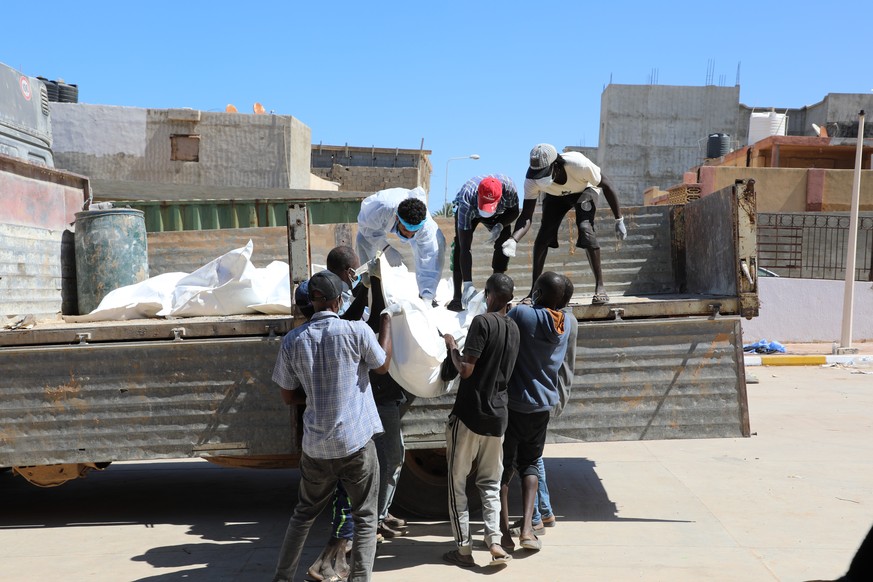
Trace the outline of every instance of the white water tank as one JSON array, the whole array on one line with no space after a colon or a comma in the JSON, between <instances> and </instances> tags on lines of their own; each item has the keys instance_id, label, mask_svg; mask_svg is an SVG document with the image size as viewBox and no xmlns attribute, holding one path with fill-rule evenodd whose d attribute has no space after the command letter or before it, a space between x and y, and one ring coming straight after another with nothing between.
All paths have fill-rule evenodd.
<instances>
[{"instance_id":1,"label":"white water tank","mask_svg":"<svg viewBox=\"0 0 873 582\"><path fill-rule=\"evenodd\" d=\"M786 135L786 131L788 120L787 115L781 112L781 114L771 110L770 112L762 113L752 112L750 117L748 145L752 145L758 141L767 137L777 135Z\"/></svg>"}]
</instances>

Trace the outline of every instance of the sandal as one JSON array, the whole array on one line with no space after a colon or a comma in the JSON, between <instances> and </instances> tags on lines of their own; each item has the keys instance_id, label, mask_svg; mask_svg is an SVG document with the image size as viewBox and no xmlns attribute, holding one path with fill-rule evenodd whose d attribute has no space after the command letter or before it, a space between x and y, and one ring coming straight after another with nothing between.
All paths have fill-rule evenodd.
<instances>
[{"instance_id":1,"label":"sandal","mask_svg":"<svg viewBox=\"0 0 873 582\"><path fill-rule=\"evenodd\" d=\"M604 292L599 293L595 293L590 304L595 305L601 305L608 304L610 301L609 296Z\"/></svg>"},{"instance_id":2,"label":"sandal","mask_svg":"<svg viewBox=\"0 0 873 582\"><path fill-rule=\"evenodd\" d=\"M517 520L510 528L510 535L516 537L520 536L521 528L522 524L521 520ZM536 535L545 535L545 527L546 527L544 522L540 522L538 523L532 524L532 529Z\"/></svg>"},{"instance_id":3,"label":"sandal","mask_svg":"<svg viewBox=\"0 0 873 582\"><path fill-rule=\"evenodd\" d=\"M443 560L448 563L456 565L463 568L471 568L477 566L472 556L463 555L457 550L453 550L443 554Z\"/></svg>"},{"instance_id":4,"label":"sandal","mask_svg":"<svg viewBox=\"0 0 873 582\"><path fill-rule=\"evenodd\" d=\"M551 517L547 518L542 518L542 525L547 528L555 527L556 525L556 516L552 515Z\"/></svg>"},{"instance_id":5,"label":"sandal","mask_svg":"<svg viewBox=\"0 0 873 582\"><path fill-rule=\"evenodd\" d=\"M533 538L519 539L521 548L528 550L536 551L541 550L542 544L538 537L535 534Z\"/></svg>"},{"instance_id":6,"label":"sandal","mask_svg":"<svg viewBox=\"0 0 873 582\"><path fill-rule=\"evenodd\" d=\"M395 530L399 528L406 528L407 524L406 520L393 516L389 512L383 520L383 524Z\"/></svg>"},{"instance_id":7,"label":"sandal","mask_svg":"<svg viewBox=\"0 0 873 582\"><path fill-rule=\"evenodd\" d=\"M491 561L486 565L491 566L499 566L507 564L512 558L500 545L499 543L494 543L488 548L491 553ZM494 554L495 551L502 553Z\"/></svg>"}]
</instances>

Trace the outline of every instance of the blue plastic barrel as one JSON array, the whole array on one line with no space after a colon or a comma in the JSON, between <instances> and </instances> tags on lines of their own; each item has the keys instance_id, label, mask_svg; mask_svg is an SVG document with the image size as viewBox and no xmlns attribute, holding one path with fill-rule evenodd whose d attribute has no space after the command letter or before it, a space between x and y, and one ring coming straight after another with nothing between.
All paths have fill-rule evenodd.
<instances>
[{"instance_id":1,"label":"blue plastic barrel","mask_svg":"<svg viewBox=\"0 0 873 582\"><path fill-rule=\"evenodd\" d=\"M75 230L75 256L79 314L87 314L94 310L105 296L112 290L146 280L148 276L148 262L147 237L143 212L136 209L116 209L89 210L76 213Z\"/></svg>"}]
</instances>

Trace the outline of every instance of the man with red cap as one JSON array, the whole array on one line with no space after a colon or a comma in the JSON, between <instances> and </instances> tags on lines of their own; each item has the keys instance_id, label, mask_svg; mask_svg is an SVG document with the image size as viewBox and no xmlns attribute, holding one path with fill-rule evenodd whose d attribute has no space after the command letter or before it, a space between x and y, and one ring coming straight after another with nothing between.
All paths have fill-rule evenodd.
<instances>
[{"instance_id":1,"label":"man with red cap","mask_svg":"<svg viewBox=\"0 0 873 582\"><path fill-rule=\"evenodd\" d=\"M519 203L518 192L514 183L509 177L501 174L477 176L467 181L454 199L455 213L455 235L452 247L452 267L454 295L447 308L454 311L460 311L466 308L470 300L476 293L472 280L472 257L471 248L474 231L480 222L489 230L489 241L494 244L492 263L493 273L503 273L507 270L509 258L515 256L516 244L530 229L530 223L521 224L517 222L511 231L510 226L519 216Z\"/></svg>"}]
</instances>

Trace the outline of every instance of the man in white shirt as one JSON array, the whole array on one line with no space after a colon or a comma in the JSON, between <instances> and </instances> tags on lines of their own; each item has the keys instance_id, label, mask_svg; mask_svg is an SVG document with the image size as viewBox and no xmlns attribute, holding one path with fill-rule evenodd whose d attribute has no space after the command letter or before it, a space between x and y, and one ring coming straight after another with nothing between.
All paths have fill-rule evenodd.
<instances>
[{"instance_id":1,"label":"man in white shirt","mask_svg":"<svg viewBox=\"0 0 873 582\"><path fill-rule=\"evenodd\" d=\"M594 232L594 219L597 201L601 192L609 205L615 219L615 235L618 240L624 240L628 233L621 213L616 190L601 172L600 168L580 152L571 151L559 154L552 144L539 144L530 151L530 163L524 183L524 202L519 222L531 221L539 195L544 193L541 225L534 243L531 294L535 282L542 273L549 248L558 248L557 232L563 219L571 208L575 209L578 234L576 246L585 249L595 280L595 291L591 304L607 304L609 300L603 281L600 256L600 246Z\"/></svg>"}]
</instances>

